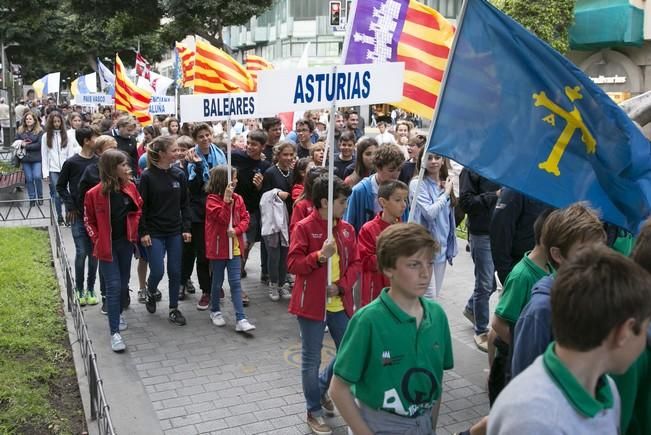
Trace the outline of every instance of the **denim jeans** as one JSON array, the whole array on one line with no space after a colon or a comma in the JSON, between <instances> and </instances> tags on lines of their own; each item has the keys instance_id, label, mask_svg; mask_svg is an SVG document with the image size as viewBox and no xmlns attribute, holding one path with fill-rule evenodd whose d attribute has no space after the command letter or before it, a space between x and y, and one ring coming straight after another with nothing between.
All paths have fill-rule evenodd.
<instances>
[{"instance_id":1,"label":"denim jeans","mask_svg":"<svg viewBox=\"0 0 651 435\"><path fill-rule=\"evenodd\" d=\"M25 175L25 181L29 199L31 200L42 199L43 197L42 174L42 166L41 162L28 162L21 165Z\"/></svg>"},{"instance_id":2,"label":"denim jeans","mask_svg":"<svg viewBox=\"0 0 651 435\"><path fill-rule=\"evenodd\" d=\"M306 401L307 411L314 416L320 416L324 414L321 405L321 398L329 387L332 377L335 358L331 361L320 375L319 372L325 325L327 325L336 347L338 349L346 329L349 319L345 311L335 312L327 312L325 321L317 321L301 317L297 317L301 334L302 350L301 354L302 358L301 369L303 391Z\"/></svg>"},{"instance_id":3,"label":"denim jeans","mask_svg":"<svg viewBox=\"0 0 651 435\"><path fill-rule=\"evenodd\" d=\"M490 235L476 235L470 234L469 238L471 250L471 256L474 263L475 285L473 293L466 305L466 309L474 314L475 320L475 334L479 335L488 331L489 311L489 302L490 296L495 289L494 267L492 257L490 239Z\"/></svg>"},{"instance_id":4,"label":"denim jeans","mask_svg":"<svg viewBox=\"0 0 651 435\"><path fill-rule=\"evenodd\" d=\"M240 256L235 256L229 260L211 260L210 262L212 273L212 281L211 296L212 312L216 312L221 311L220 306L220 290L222 287L224 279L224 268L228 273L228 279L232 302L235 312L237 321L241 320L245 318L244 309L241 294L241 260Z\"/></svg>"},{"instance_id":5,"label":"denim jeans","mask_svg":"<svg viewBox=\"0 0 651 435\"><path fill-rule=\"evenodd\" d=\"M152 245L147 248L147 253L150 272L147 283L147 289L150 293L156 290L164 274L164 261L165 253L167 253L167 272L169 283L169 308L177 308L181 276L182 245L183 241L180 233L175 235L151 237Z\"/></svg>"},{"instance_id":6,"label":"denim jeans","mask_svg":"<svg viewBox=\"0 0 651 435\"><path fill-rule=\"evenodd\" d=\"M128 296L131 264L131 260L133 255L133 244L126 239L112 240L112 261L108 262L100 260L99 265L100 270L103 275L105 283L106 299L110 331L111 335L115 333L119 332L119 317L122 310L122 298Z\"/></svg>"},{"instance_id":7,"label":"denim jeans","mask_svg":"<svg viewBox=\"0 0 651 435\"><path fill-rule=\"evenodd\" d=\"M56 190L56 186L59 178L59 172L49 172L49 183L50 197L54 202L55 207L57 214L57 218L61 219L63 218L62 209L62 202Z\"/></svg>"},{"instance_id":8,"label":"denim jeans","mask_svg":"<svg viewBox=\"0 0 651 435\"><path fill-rule=\"evenodd\" d=\"M71 229L76 251L75 260L75 280L77 289L80 293L83 289L86 258L88 261L88 272L86 286L86 290L94 290L98 265L97 260L92 254L92 244L90 239L87 234L81 217L78 217L71 225Z\"/></svg>"}]
</instances>

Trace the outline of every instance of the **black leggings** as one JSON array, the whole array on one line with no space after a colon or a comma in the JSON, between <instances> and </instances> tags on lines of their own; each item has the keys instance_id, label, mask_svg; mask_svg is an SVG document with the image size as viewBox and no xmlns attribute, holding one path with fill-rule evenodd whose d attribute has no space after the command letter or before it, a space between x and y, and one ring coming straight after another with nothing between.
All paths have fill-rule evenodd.
<instances>
[{"instance_id":1,"label":"black leggings","mask_svg":"<svg viewBox=\"0 0 651 435\"><path fill-rule=\"evenodd\" d=\"M192 239L191 244L194 255L196 258L197 273L200 287L203 293L210 294L211 284L211 280L209 262L206 257L205 252L205 229L203 221L202 223L192 223L191 234L192 232ZM187 265L186 262L185 250L184 249L182 280L182 284L184 284L190 276L192 272L192 262L188 260Z\"/></svg>"}]
</instances>

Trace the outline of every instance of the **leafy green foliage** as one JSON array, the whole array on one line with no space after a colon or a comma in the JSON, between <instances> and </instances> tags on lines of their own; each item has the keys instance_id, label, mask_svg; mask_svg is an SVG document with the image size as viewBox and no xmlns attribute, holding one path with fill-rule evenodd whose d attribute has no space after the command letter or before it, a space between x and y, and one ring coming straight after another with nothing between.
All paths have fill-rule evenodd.
<instances>
[{"instance_id":1,"label":"leafy green foliage","mask_svg":"<svg viewBox=\"0 0 651 435\"><path fill-rule=\"evenodd\" d=\"M58 415L51 403L50 384L65 375L69 377L71 368L62 362L69 358L68 351L62 344L67 337L58 285L51 264L51 258L47 232L39 230L22 228L2 228L0 232L0 285L3 301L0 306L0 433L18 433L30 427L40 434L39 428L49 427L53 433L72 433L65 415Z\"/></svg>"},{"instance_id":2,"label":"leafy green foliage","mask_svg":"<svg viewBox=\"0 0 651 435\"><path fill-rule=\"evenodd\" d=\"M567 52L569 48L569 29L573 23L575 0L493 0L492 3L521 24L541 39L547 42L558 51L563 54Z\"/></svg>"}]
</instances>

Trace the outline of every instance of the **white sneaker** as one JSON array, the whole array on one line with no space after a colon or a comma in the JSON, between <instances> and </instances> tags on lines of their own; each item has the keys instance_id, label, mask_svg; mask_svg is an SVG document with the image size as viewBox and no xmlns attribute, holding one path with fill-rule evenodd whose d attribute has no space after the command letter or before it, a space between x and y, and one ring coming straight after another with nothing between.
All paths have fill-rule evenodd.
<instances>
[{"instance_id":1,"label":"white sneaker","mask_svg":"<svg viewBox=\"0 0 651 435\"><path fill-rule=\"evenodd\" d=\"M287 283L286 283L278 290L280 298L284 299L282 300L287 300L291 299L291 285Z\"/></svg>"},{"instance_id":2,"label":"white sneaker","mask_svg":"<svg viewBox=\"0 0 651 435\"><path fill-rule=\"evenodd\" d=\"M255 329L255 326L253 325L245 318L238 321L237 321L235 330L237 331L235 332L248 332Z\"/></svg>"},{"instance_id":3,"label":"white sneaker","mask_svg":"<svg viewBox=\"0 0 651 435\"><path fill-rule=\"evenodd\" d=\"M221 312L211 312L210 315L213 325L218 326L220 327L225 325L226 323Z\"/></svg>"},{"instance_id":4,"label":"white sneaker","mask_svg":"<svg viewBox=\"0 0 651 435\"><path fill-rule=\"evenodd\" d=\"M269 286L269 296L272 301L278 301L280 298L278 285L274 283L270 283Z\"/></svg>"},{"instance_id":5,"label":"white sneaker","mask_svg":"<svg viewBox=\"0 0 651 435\"><path fill-rule=\"evenodd\" d=\"M111 336L111 347L114 352L122 352L126 349L126 345L124 341L119 333L116 333Z\"/></svg>"},{"instance_id":6,"label":"white sneaker","mask_svg":"<svg viewBox=\"0 0 651 435\"><path fill-rule=\"evenodd\" d=\"M128 325L124 315L121 314L120 316L119 323L119 331L123 331L127 329L128 327Z\"/></svg>"}]
</instances>

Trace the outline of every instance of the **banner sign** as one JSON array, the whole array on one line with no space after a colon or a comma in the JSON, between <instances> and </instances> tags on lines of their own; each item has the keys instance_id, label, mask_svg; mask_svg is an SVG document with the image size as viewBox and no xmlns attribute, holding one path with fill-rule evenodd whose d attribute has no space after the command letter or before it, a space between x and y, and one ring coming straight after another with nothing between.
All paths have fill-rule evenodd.
<instances>
[{"instance_id":1,"label":"banner sign","mask_svg":"<svg viewBox=\"0 0 651 435\"><path fill-rule=\"evenodd\" d=\"M149 107L149 112L151 115L174 114L176 113L175 96L166 96L152 95Z\"/></svg>"},{"instance_id":2,"label":"banner sign","mask_svg":"<svg viewBox=\"0 0 651 435\"><path fill-rule=\"evenodd\" d=\"M267 116L258 110L257 103L257 99L260 93L235 93L231 94L214 94L180 95L180 115L183 122L199 122L229 120L227 119L235 120L251 118L259 118ZM277 112L265 112L268 114L273 114Z\"/></svg>"},{"instance_id":3,"label":"banner sign","mask_svg":"<svg viewBox=\"0 0 651 435\"><path fill-rule=\"evenodd\" d=\"M322 67L298 70L267 70L259 72L257 109L263 112L272 113L323 108L329 108L334 100L338 107L398 102L402 99L404 71L404 62L391 62L378 64L339 65L332 67Z\"/></svg>"},{"instance_id":4,"label":"banner sign","mask_svg":"<svg viewBox=\"0 0 651 435\"><path fill-rule=\"evenodd\" d=\"M106 94L92 93L90 94L78 94L75 99L76 104L82 106L90 107L94 107L98 105L107 106L112 106L114 103L113 96Z\"/></svg>"}]
</instances>

